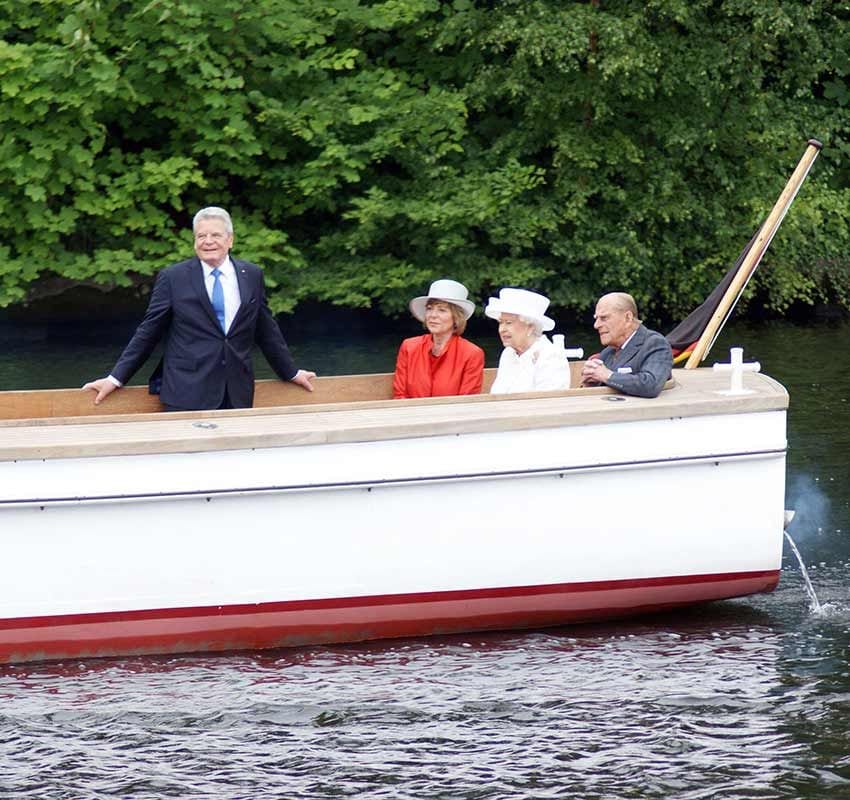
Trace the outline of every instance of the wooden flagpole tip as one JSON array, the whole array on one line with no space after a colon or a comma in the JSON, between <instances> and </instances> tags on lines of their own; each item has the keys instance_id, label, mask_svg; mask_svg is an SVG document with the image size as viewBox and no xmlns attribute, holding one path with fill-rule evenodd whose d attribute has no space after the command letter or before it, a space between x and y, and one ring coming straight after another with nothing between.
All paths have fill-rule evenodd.
<instances>
[{"instance_id":1,"label":"wooden flagpole tip","mask_svg":"<svg viewBox=\"0 0 850 800\"><path fill-rule=\"evenodd\" d=\"M807 144L815 147L819 150L822 149L823 145L822 144L819 140L813 138L808 140Z\"/></svg>"}]
</instances>

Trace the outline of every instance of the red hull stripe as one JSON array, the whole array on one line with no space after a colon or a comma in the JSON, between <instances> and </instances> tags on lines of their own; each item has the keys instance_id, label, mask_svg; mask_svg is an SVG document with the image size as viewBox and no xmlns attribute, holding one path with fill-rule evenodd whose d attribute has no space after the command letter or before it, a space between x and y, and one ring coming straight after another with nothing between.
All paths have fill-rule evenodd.
<instances>
[{"instance_id":1,"label":"red hull stripe","mask_svg":"<svg viewBox=\"0 0 850 800\"><path fill-rule=\"evenodd\" d=\"M502 629L534 628L621 617L701 602L771 591L778 584L779 570L513 587L217 606L154 609L18 618L0 620L0 662L19 662L48 659L255 649Z\"/></svg>"}]
</instances>

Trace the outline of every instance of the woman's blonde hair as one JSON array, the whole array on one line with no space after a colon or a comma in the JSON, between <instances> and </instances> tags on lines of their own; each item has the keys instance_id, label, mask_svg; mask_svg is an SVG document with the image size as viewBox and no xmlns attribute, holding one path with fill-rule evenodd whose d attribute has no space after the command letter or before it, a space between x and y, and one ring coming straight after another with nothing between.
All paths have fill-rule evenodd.
<instances>
[{"instance_id":1,"label":"woman's blonde hair","mask_svg":"<svg viewBox=\"0 0 850 800\"><path fill-rule=\"evenodd\" d=\"M426 303L425 310L438 303L445 303L449 308L453 317L454 331L459 336L463 334L466 328L467 320L463 309L459 306L449 301L435 298L431 298ZM423 325L427 331L427 325L423 317Z\"/></svg>"}]
</instances>

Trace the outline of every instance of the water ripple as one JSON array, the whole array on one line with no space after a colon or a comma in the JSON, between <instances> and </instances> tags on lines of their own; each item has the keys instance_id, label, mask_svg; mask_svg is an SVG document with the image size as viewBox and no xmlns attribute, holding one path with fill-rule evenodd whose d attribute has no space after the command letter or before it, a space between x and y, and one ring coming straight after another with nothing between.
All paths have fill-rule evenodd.
<instances>
[{"instance_id":1,"label":"water ripple","mask_svg":"<svg viewBox=\"0 0 850 800\"><path fill-rule=\"evenodd\" d=\"M802 796L850 796L850 742L845 721L850 707L845 572L818 569L819 590L835 610L812 618L794 576L770 597L710 605L702 609L635 622L519 634L501 634L212 657L144 658L7 667L0 670L0 798L376 798L652 798L794 798Z\"/></svg>"}]
</instances>

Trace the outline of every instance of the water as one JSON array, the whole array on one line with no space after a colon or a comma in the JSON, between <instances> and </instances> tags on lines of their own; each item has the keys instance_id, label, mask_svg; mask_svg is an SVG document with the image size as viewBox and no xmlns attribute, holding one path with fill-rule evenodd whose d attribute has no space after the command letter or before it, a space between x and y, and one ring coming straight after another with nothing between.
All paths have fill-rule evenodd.
<instances>
[{"instance_id":1,"label":"water","mask_svg":"<svg viewBox=\"0 0 850 800\"><path fill-rule=\"evenodd\" d=\"M280 798L509 798L522 797L665 798L850 797L850 736L848 732L848 596L841 592L842 614L825 621L807 614L800 583L794 574L773 597L731 602L636 622L519 634L500 634L211 657L155 658L8 667L0 673L0 760L5 797Z\"/></svg>"},{"instance_id":2,"label":"water","mask_svg":"<svg viewBox=\"0 0 850 800\"><path fill-rule=\"evenodd\" d=\"M792 537L785 530L784 535L799 564L801 574L807 594L809 598L812 611L817 614L821 614L823 610L819 602L804 562L802 557Z\"/></svg>"},{"instance_id":3,"label":"water","mask_svg":"<svg viewBox=\"0 0 850 800\"><path fill-rule=\"evenodd\" d=\"M850 325L838 323L807 327L784 324L736 326L725 333L707 361L728 360L728 346L735 344L790 390L787 507L798 511L790 529L822 608L811 609L803 575L789 546L780 585L774 593L616 624L204 657L137 658L0 667L0 798L447 798L783 798L850 798L850 487L850 374L843 366ZM109 367L128 332L116 325L111 332L6 325L0 333L8 345L0 355L0 388L78 385ZM327 373L390 370L400 333L290 328L286 331L299 362ZM472 335L488 345L488 366L496 363L494 331L484 325ZM593 335L567 332L567 344L594 350Z\"/></svg>"}]
</instances>

